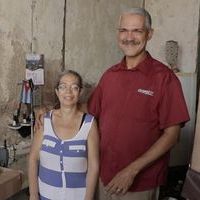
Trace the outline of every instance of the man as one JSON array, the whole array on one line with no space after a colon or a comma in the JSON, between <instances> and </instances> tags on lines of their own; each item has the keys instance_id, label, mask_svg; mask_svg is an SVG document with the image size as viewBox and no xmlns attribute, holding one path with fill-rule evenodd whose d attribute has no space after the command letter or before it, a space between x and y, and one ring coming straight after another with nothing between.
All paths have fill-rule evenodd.
<instances>
[{"instance_id":1,"label":"man","mask_svg":"<svg viewBox=\"0 0 200 200\"><path fill-rule=\"evenodd\" d=\"M118 32L118 44L125 56L121 62L108 69L103 75L89 100L88 107L89 112L97 118L99 124L100 134L100 148L101 152L100 165L100 179L99 200L153 200L157 199L157 193L159 186L165 182L169 158L169 150L176 144L179 137L180 129L189 118L183 94L180 83L175 74L166 66L153 58L146 50L147 43L151 38L153 34L153 30L151 27L151 18L148 12L141 8L133 8L132 10L125 12L120 16Z\"/></svg>"}]
</instances>

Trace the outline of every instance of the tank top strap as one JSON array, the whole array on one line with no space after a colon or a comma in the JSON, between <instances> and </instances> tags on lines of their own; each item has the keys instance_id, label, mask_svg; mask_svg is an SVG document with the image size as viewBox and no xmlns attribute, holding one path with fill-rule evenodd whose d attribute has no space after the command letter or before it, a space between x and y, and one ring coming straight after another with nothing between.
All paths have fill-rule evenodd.
<instances>
[{"instance_id":1,"label":"tank top strap","mask_svg":"<svg viewBox=\"0 0 200 200\"><path fill-rule=\"evenodd\" d=\"M53 130L51 119L52 119L52 111L54 110L52 110L50 111L46 113L45 112L44 119L44 133L42 134L46 135L50 135L55 137Z\"/></svg>"},{"instance_id":2,"label":"tank top strap","mask_svg":"<svg viewBox=\"0 0 200 200\"><path fill-rule=\"evenodd\" d=\"M87 140L88 135L92 125L94 118L95 117L89 114L86 114L85 116L81 127L80 130L81 133L80 134L81 139Z\"/></svg>"}]
</instances>

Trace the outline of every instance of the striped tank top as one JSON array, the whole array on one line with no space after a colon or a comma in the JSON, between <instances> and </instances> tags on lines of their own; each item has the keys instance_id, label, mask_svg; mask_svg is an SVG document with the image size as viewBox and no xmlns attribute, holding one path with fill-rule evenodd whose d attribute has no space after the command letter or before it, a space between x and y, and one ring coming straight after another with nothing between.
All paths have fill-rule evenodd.
<instances>
[{"instance_id":1,"label":"striped tank top","mask_svg":"<svg viewBox=\"0 0 200 200\"><path fill-rule=\"evenodd\" d=\"M71 139L66 140L62 140L56 136L52 126L52 122L51 118L52 114L52 111L49 111L44 118L44 134L42 144L40 151L39 171L38 176L39 191L41 200L84 200L86 189L87 160L87 142L88 134L92 124L93 120L93 115L86 114L83 122L77 134Z\"/></svg>"}]
</instances>

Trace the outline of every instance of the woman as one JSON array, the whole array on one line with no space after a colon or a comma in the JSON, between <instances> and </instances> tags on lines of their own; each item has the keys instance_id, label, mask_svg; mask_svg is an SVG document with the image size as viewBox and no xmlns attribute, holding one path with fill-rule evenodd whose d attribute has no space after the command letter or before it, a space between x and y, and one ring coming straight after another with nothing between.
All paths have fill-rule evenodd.
<instances>
[{"instance_id":1,"label":"woman","mask_svg":"<svg viewBox=\"0 0 200 200\"><path fill-rule=\"evenodd\" d=\"M82 80L79 74L73 71L68 71L66 74L62 75L55 90L57 96L60 104L60 108L51 111L45 114L43 124L35 133L29 159L29 180L30 200L49 200L93 200L95 188L98 176L99 164L99 141L97 127L94 117L79 110L78 105L78 101L80 96L82 85Z\"/></svg>"}]
</instances>

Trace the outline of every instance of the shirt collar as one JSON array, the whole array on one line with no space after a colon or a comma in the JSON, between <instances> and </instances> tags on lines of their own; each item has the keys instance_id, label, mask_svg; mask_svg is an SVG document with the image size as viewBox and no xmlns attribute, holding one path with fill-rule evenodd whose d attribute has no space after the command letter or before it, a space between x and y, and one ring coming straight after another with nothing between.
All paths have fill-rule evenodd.
<instances>
[{"instance_id":1,"label":"shirt collar","mask_svg":"<svg viewBox=\"0 0 200 200\"><path fill-rule=\"evenodd\" d=\"M127 69L127 67L125 57L121 60L121 62L112 70L117 71L129 71L127 70L132 71L138 70L140 71L146 75L150 72L151 68L150 66L152 65L153 59L149 53L147 51L146 54L146 58L140 63L135 67L131 69Z\"/></svg>"}]
</instances>

